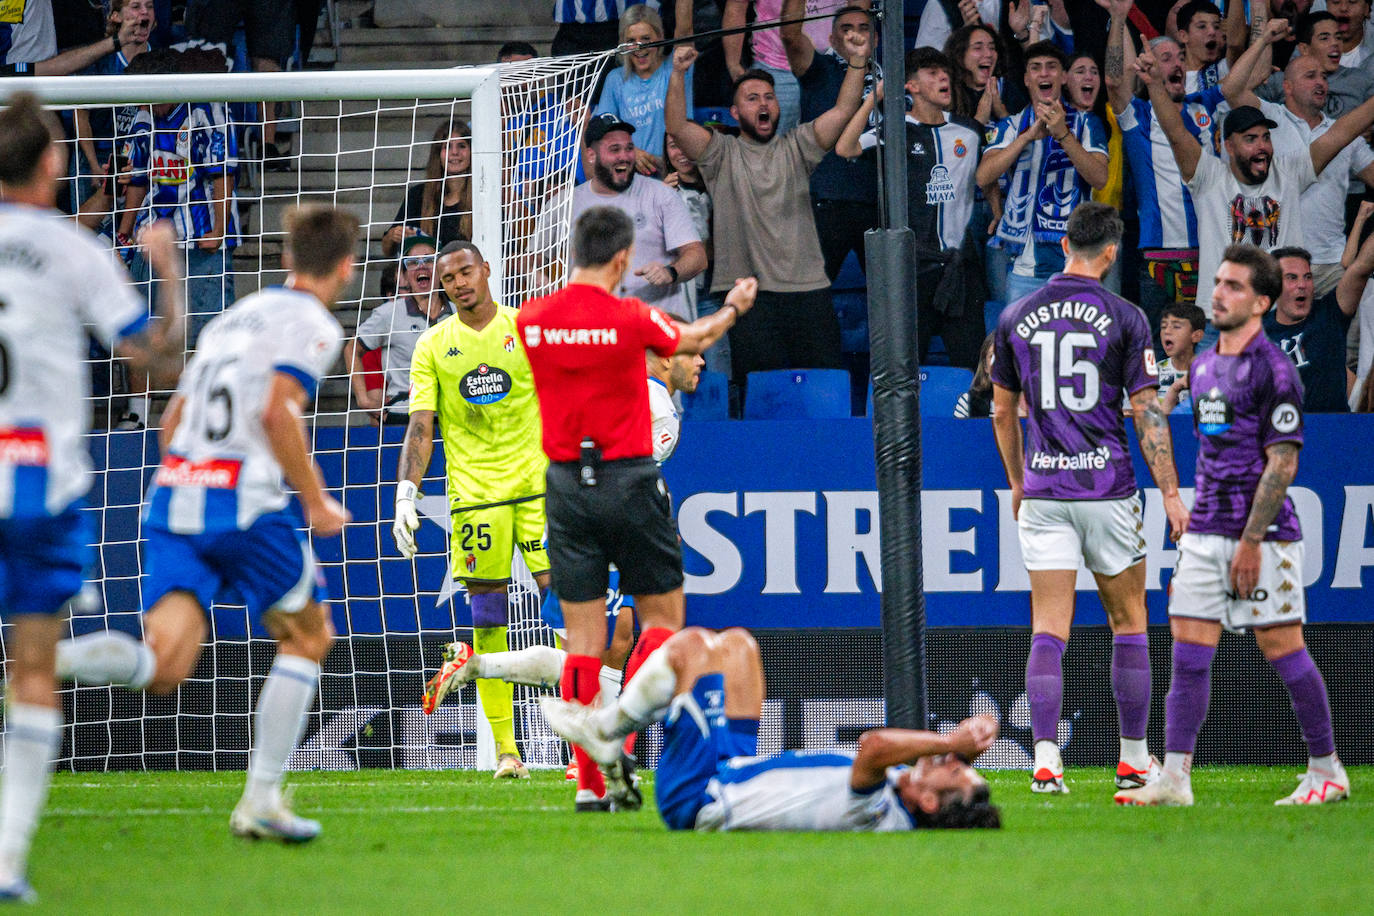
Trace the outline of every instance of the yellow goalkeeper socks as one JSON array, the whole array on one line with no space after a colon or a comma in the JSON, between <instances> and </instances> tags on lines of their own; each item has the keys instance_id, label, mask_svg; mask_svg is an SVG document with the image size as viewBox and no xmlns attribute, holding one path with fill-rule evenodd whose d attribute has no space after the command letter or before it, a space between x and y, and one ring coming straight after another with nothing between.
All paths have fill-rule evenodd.
<instances>
[{"instance_id":1,"label":"yellow goalkeeper socks","mask_svg":"<svg viewBox=\"0 0 1374 916\"><path fill-rule=\"evenodd\" d=\"M513 720L513 685L500 680L490 679L477 679L475 683L485 715L493 732L497 756L508 754L520 756L515 740ZM475 652L482 655L508 651L507 627L474 627L473 645Z\"/></svg>"}]
</instances>

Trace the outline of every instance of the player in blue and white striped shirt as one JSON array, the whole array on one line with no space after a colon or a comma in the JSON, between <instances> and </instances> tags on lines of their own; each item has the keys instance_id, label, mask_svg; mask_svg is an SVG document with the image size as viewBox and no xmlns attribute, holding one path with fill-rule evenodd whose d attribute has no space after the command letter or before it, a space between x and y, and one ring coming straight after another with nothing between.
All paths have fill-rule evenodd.
<instances>
[{"instance_id":1,"label":"player in blue and white striped shirt","mask_svg":"<svg viewBox=\"0 0 1374 916\"><path fill-rule=\"evenodd\" d=\"M546 696L539 703L554 730L606 765L619 758L622 737L655 721L664 720L664 746L656 776L655 797L668 828L686 830L891 831L933 827L999 827L1001 815L989 802L987 783L968 763L993 744L999 729L991 716L970 717L948 734L893 728L872 729L861 735L857 752L827 751L787 752L769 757L755 757L765 687L758 645L745 629L714 633L694 626L676 633L648 658L618 700L596 708L579 706Z\"/></svg>"},{"instance_id":2,"label":"player in blue and white striped shirt","mask_svg":"<svg viewBox=\"0 0 1374 916\"><path fill-rule=\"evenodd\" d=\"M204 347L192 358L163 419L163 457L148 496L144 518L146 570L142 596L151 607L144 620L145 644L119 632L99 632L63 642L58 651L58 673L85 683L114 683L158 693L169 693L192 672L209 632L207 615L214 602L242 603L278 642L278 654L259 696L245 792L229 821L234 834L303 843L319 834L320 824L293 814L281 793L283 768L302 732L333 631L314 555L301 529L303 520L318 537L339 535L348 513L322 488L322 477L310 456L301 414L340 351L343 333L329 310L352 276L358 222L346 212L314 206L288 215L285 257L290 270L285 287L269 288L245 299L206 326ZM299 504L287 493L284 483L299 493Z\"/></svg>"},{"instance_id":3,"label":"player in blue and white striped shirt","mask_svg":"<svg viewBox=\"0 0 1374 916\"><path fill-rule=\"evenodd\" d=\"M65 175L65 154L53 141L61 128L30 94L14 94L0 113L0 286L0 608L12 629L7 635L6 769L0 793L0 900L32 899L25 875L29 845L46 794L51 766L60 742L61 715L52 658L65 621L68 602L80 591L92 551L80 504L90 485L88 374L83 364L91 334L157 375L174 377L180 360L181 310L177 282L162 282L162 317L152 323L119 264L88 232L54 212L59 177ZM178 259L170 230L156 225L145 236L149 257L164 280L176 280Z\"/></svg>"}]
</instances>

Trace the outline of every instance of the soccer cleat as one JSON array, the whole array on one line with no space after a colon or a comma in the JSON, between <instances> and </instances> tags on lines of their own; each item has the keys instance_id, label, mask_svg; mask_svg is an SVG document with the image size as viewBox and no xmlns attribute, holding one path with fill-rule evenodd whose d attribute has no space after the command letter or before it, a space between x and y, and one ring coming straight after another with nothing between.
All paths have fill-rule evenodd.
<instances>
[{"instance_id":1,"label":"soccer cleat","mask_svg":"<svg viewBox=\"0 0 1374 916\"><path fill-rule=\"evenodd\" d=\"M614 811L639 811L643 804L643 797L640 787L640 778L635 772L635 761L630 755L622 753L619 759L606 767L607 794L611 798Z\"/></svg>"},{"instance_id":2,"label":"soccer cleat","mask_svg":"<svg viewBox=\"0 0 1374 916\"><path fill-rule=\"evenodd\" d=\"M575 760L573 762L569 763L565 771L565 781L574 782L578 779L578 766Z\"/></svg>"},{"instance_id":3,"label":"soccer cleat","mask_svg":"<svg viewBox=\"0 0 1374 916\"><path fill-rule=\"evenodd\" d=\"M1115 776L1115 787L1124 790L1139 788L1158 779L1161 772L1159 761L1152 755L1145 769L1136 769L1124 761L1119 762Z\"/></svg>"},{"instance_id":4,"label":"soccer cleat","mask_svg":"<svg viewBox=\"0 0 1374 916\"><path fill-rule=\"evenodd\" d=\"M9 902L31 904L37 902L37 895L24 877L20 877L0 885L0 904Z\"/></svg>"},{"instance_id":5,"label":"soccer cleat","mask_svg":"<svg viewBox=\"0 0 1374 916\"><path fill-rule=\"evenodd\" d=\"M1310 767L1299 779L1299 785L1291 794L1276 801L1275 805L1307 805L1331 803L1347 799L1349 795L1349 779L1343 766L1338 760L1333 771Z\"/></svg>"},{"instance_id":6,"label":"soccer cleat","mask_svg":"<svg viewBox=\"0 0 1374 916\"><path fill-rule=\"evenodd\" d=\"M1034 771L1031 784L1031 792L1041 794L1067 794L1069 790L1064 783L1062 771L1056 773L1048 767L1043 767Z\"/></svg>"},{"instance_id":7,"label":"soccer cleat","mask_svg":"<svg viewBox=\"0 0 1374 916\"><path fill-rule=\"evenodd\" d=\"M434 710L450 692L473 680L474 671L466 664L473 654L470 646L461 642L447 644L444 648L444 662L438 672L427 682L422 698L422 710L427 715L432 714Z\"/></svg>"},{"instance_id":8,"label":"soccer cleat","mask_svg":"<svg viewBox=\"0 0 1374 916\"><path fill-rule=\"evenodd\" d=\"M232 813L230 822L231 832L237 836L255 839L275 839L285 843L304 843L314 839L322 832L321 824L317 821L301 817L293 813L284 801L269 809L256 809L248 804L245 800L241 800Z\"/></svg>"},{"instance_id":9,"label":"soccer cleat","mask_svg":"<svg viewBox=\"0 0 1374 916\"><path fill-rule=\"evenodd\" d=\"M608 812L612 810L612 801L609 792L603 796L598 796L590 789L578 789L575 798L575 811L579 813L598 812Z\"/></svg>"},{"instance_id":10,"label":"soccer cleat","mask_svg":"<svg viewBox=\"0 0 1374 916\"><path fill-rule=\"evenodd\" d=\"M1119 791L1113 797L1114 803L1124 806L1191 806L1195 803L1190 785L1161 771L1158 778L1138 788Z\"/></svg>"},{"instance_id":11,"label":"soccer cleat","mask_svg":"<svg viewBox=\"0 0 1374 916\"><path fill-rule=\"evenodd\" d=\"M551 696L541 696L538 701L547 720L554 731L569 742L579 746L600 764L608 766L618 761L622 753L622 740L603 736L590 717L596 712L595 708L567 702Z\"/></svg>"},{"instance_id":12,"label":"soccer cleat","mask_svg":"<svg viewBox=\"0 0 1374 916\"><path fill-rule=\"evenodd\" d=\"M494 779L530 779L530 773L519 757L513 754L501 754L493 776Z\"/></svg>"}]
</instances>

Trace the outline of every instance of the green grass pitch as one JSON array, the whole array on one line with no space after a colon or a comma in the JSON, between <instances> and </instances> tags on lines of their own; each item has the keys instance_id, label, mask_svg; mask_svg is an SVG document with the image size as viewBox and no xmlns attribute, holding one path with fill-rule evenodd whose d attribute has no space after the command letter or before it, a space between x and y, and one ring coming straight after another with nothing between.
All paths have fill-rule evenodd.
<instances>
[{"instance_id":1,"label":"green grass pitch","mask_svg":"<svg viewBox=\"0 0 1374 916\"><path fill-rule=\"evenodd\" d=\"M403 913L516 915L559 912L754 913L1198 911L1231 912L1369 912L1374 909L1374 793L1374 767L1352 768L1353 800L1321 808L1274 808L1273 800L1293 788L1297 767L1217 767L1195 772L1196 807L1189 809L1117 809L1106 770L1070 770L1071 795L1051 798L1030 795L1025 772L990 772L994 799L1003 807L1003 831L894 834L676 834L667 832L650 804L636 814L575 815L561 773L539 772L530 782L494 784L486 773L373 771L292 774L296 808L324 823L323 837L299 848L230 837L226 821L242 787L242 773L58 774L35 845L30 874L43 910L70 913Z\"/></svg>"}]
</instances>

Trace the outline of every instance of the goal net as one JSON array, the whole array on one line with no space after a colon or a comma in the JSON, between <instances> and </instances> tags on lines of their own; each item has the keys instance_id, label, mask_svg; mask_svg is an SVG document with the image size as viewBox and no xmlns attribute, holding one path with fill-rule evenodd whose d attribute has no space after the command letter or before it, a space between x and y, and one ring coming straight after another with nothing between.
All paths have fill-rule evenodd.
<instances>
[{"instance_id":1,"label":"goal net","mask_svg":"<svg viewBox=\"0 0 1374 916\"><path fill-rule=\"evenodd\" d=\"M392 545L392 501L405 410L362 409L404 397L404 372L368 360L427 322L424 289L440 287L429 251L406 244L415 235L472 239L490 263L496 299L514 306L557 287L569 255L567 226L588 104L607 54L445 70L225 75L197 52L125 76L8 80L6 89L29 88L63 116L72 174L62 187L63 206L100 234L139 280L148 276L131 239L154 213L174 220L184 243L189 328L258 288L282 282L283 213L296 204L325 203L349 209L364 227L356 279L334 311L350 338L379 310L401 318L368 324L352 368L347 358L321 387L311 428L315 457L354 517L341 539L316 542L339 638L321 674L319 698L291 768L470 767L492 764L490 733L470 687L425 717L419 705L425 679L438 668L443 643L472 637L466 595L448 576L447 512L441 447L425 479L418 558L404 561ZM194 676L170 697L153 697L108 687L64 687L66 721L59 767L78 769L243 769L247 761L253 704L273 658L273 641L242 607L224 603L212 609L210 636ZM98 561L71 621L75 635L111 627L141 636L140 503L157 459L157 426L168 392L153 391L93 344L90 362L96 477L87 510L98 536ZM536 766L559 766L566 752L539 715L532 691L516 688L515 727L526 761ZM537 590L517 557L510 599L510 648L553 642L540 620Z\"/></svg>"}]
</instances>

